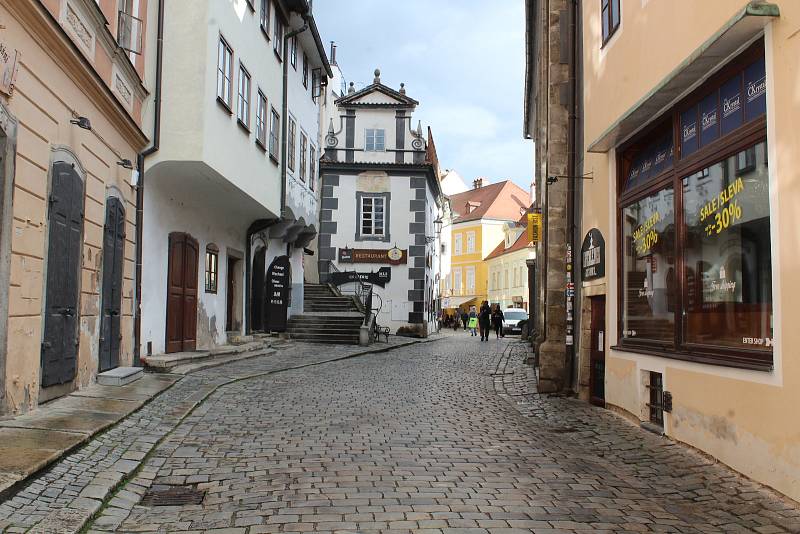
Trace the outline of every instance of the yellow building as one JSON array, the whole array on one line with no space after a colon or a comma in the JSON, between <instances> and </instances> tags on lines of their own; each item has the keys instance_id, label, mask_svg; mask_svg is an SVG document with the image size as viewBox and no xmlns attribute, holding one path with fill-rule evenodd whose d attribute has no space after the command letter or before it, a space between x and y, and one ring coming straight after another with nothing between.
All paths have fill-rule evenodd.
<instances>
[{"instance_id":1,"label":"yellow building","mask_svg":"<svg viewBox=\"0 0 800 534\"><path fill-rule=\"evenodd\" d=\"M530 203L529 193L509 180L484 186L482 178L473 182L473 189L450 197L450 204L452 212L450 248L451 267L445 278L445 298L442 308L449 309L460 308L465 309L472 305L478 305L484 300L488 300L488 269L484 260L505 237L504 226L508 223L515 223L528 208Z\"/></svg>"}]
</instances>

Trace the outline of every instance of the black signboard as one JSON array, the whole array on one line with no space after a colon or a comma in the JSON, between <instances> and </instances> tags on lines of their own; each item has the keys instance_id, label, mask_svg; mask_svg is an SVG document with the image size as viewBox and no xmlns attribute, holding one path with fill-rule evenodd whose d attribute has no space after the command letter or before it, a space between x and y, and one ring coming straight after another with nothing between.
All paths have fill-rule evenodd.
<instances>
[{"instance_id":1,"label":"black signboard","mask_svg":"<svg viewBox=\"0 0 800 534\"><path fill-rule=\"evenodd\" d=\"M598 229L594 228L587 233L582 245L581 252L582 280L591 280L604 277L605 273L605 244L604 239L601 233Z\"/></svg>"},{"instance_id":2,"label":"black signboard","mask_svg":"<svg viewBox=\"0 0 800 534\"><path fill-rule=\"evenodd\" d=\"M291 270L289 257L284 255L275 258L271 264L267 272L267 292L266 299L267 321L267 330L277 332L285 332L287 328L287 315L289 303L291 287Z\"/></svg>"},{"instance_id":3,"label":"black signboard","mask_svg":"<svg viewBox=\"0 0 800 534\"><path fill-rule=\"evenodd\" d=\"M354 271L344 272L338 272L330 273L329 279L332 284L338 286L360 280L363 282L369 283L383 287L391 280L391 269L388 267L382 267L377 272L363 273L359 273Z\"/></svg>"}]
</instances>

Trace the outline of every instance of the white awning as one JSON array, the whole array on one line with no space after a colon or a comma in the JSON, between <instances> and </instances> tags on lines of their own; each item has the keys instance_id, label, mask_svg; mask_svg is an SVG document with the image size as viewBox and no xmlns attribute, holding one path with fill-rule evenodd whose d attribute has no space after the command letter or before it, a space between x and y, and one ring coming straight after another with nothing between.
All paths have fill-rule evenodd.
<instances>
[{"instance_id":1,"label":"white awning","mask_svg":"<svg viewBox=\"0 0 800 534\"><path fill-rule=\"evenodd\" d=\"M708 79L723 66L725 62L751 44L762 35L766 25L780 15L778 5L752 1L740 11L670 73L608 129L589 145L588 152L604 153L617 146L645 128L693 90Z\"/></svg>"},{"instance_id":2,"label":"white awning","mask_svg":"<svg viewBox=\"0 0 800 534\"><path fill-rule=\"evenodd\" d=\"M464 304L465 304L476 299L476 296L455 296L451 297L442 297L442 309L448 309L457 308Z\"/></svg>"}]
</instances>

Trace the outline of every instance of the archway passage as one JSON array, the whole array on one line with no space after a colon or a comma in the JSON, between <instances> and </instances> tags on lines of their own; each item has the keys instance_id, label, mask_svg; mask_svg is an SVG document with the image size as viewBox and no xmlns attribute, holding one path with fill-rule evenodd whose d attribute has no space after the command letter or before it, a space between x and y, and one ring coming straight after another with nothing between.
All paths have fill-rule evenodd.
<instances>
[{"instance_id":1,"label":"archway passage","mask_svg":"<svg viewBox=\"0 0 800 534\"><path fill-rule=\"evenodd\" d=\"M262 246L257 249L253 257L252 271L251 300L251 330L257 332L264 331L264 318L266 262L266 248Z\"/></svg>"},{"instance_id":2,"label":"archway passage","mask_svg":"<svg viewBox=\"0 0 800 534\"><path fill-rule=\"evenodd\" d=\"M187 233L175 232L169 235L168 271L166 353L186 351L192 351L196 349L196 337L198 282L198 269L199 249L197 241Z\"/></svg>"},{"instance_id":3,"label":"archway passage","mask_svg":"<svg viewBox=\"0 0 800 534\"><path fill-rule=\"evenodd\" d=\"M117 367L119 363L119 358L121 335L121 323L122 276L124 253L125 227L125 211L121 201L115 197L110 197L107 202L103 247L103 277L102 281L101 330L99 353L99 368L101 372Z\"/></svg>"},{"instance_id":4,"label":"archway passage","mask_svg":"<svg viewBox=\"0 0 800 534\"><path fill-rule=\"evenodd\" d=\"M83 213L83 181L72 165L65 162L54 162L52 172L52 183L48 216L49 226L45 299L46 303L41 358L42 372L41 383L44 387L71 382L75 376L78 347L78 327L79 278Z\"/></svg>"}]
</instances>

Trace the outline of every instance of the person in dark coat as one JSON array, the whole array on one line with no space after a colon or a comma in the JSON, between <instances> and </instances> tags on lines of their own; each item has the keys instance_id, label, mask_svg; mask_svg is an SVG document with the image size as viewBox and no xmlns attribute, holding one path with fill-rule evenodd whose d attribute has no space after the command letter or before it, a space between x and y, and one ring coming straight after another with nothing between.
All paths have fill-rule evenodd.
<instances>
[{"instance_id":1,"label":"person in dark coat","mask_svg":"<svg viewBox=\"0 0 800 534\"><path fill-rule=\"evenodd\" d=\"M503 329L504 315L501 309L499 304L496 304L491 316L492 325L496 334L496 338L504 337L502 329Z\"/></svg>"},{"instance_id":2,"label":"person in dark coat","mask_svg":"<svg viewBox=\"0 0 800 534\"><path fill-rule=\"evenodd\" d=\"M480 308L480 312L478 318L481 336L481 341L488 341L488 337L491 326L491 310L489 306L488 301L484 301Z\"/></svg>"},{"instance_id":3,"label":"person in dark coat","mask_svg":"<svg viewBox=\"0 0 800 534\"><path fill-rule=\"evenodd\" d=\"M461 320L463 324L463 328L466 332L469 319L469 315L464 309L461 313Z\"/></svg>"}]
</instances>

